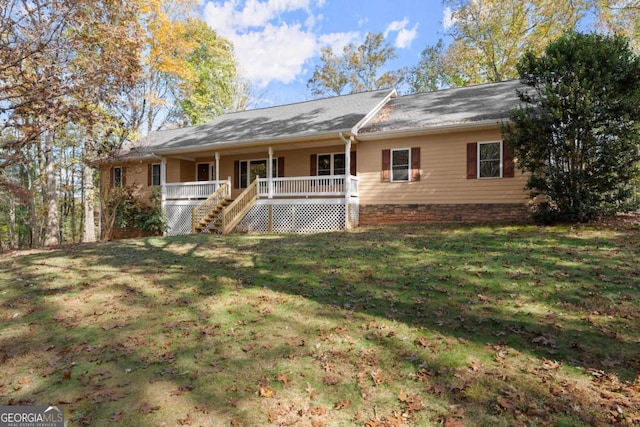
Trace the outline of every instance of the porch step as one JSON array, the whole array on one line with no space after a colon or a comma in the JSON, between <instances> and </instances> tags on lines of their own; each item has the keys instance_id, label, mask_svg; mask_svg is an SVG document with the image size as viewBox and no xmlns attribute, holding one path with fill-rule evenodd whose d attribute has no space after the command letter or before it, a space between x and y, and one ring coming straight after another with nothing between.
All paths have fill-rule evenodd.
<instances>
[{"instance_id":1,"label":"porch step","mask_svg":"<svg viewBox=\"0 0 640 427\"><path fill-rule=\"evenodd\" d=\"M225 198L220 201L220 203L212 208L199 222L195 228L196 232L200 233L208 229L212 230L214 232L219 232L222 224L219 215L233 200L228 198Z\"/></svg>"}]
</instances>

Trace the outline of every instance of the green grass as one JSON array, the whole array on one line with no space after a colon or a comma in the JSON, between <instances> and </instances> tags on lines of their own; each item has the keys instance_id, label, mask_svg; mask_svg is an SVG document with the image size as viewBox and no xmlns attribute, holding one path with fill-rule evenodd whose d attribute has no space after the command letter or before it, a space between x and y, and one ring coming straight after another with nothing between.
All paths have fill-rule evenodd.
<instances>
[{"instance_id":1,"label":"green grass","mask_svg":"<svg viewBox=\"0 0 640 427\"><path fill-rule=\"evenodd\" d=\"M446 226L434 225L359 229L353 232L316 235L269 235L193 236L131 240L7 254L0 261L0 404L64 404L69 425L317 426L559 426L638 425L640 418L640 229L631 225L623 227Z\"/></svg>"}]
</instances>

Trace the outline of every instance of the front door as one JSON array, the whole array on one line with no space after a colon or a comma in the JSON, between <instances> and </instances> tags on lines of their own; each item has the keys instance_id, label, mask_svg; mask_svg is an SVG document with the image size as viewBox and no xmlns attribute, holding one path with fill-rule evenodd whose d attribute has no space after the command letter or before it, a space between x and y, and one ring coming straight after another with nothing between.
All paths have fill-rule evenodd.
<instances>
[{"instance_id":1,"label":"front door","mask_svg":"<svg viewBox=\"0 0 640 427\"><path fill-rule=\"evenodd\" d=\"M198 163L197 166L197 181L209 181L210 179L210 168L208 163Z\"/></svg>"}]
</instances>

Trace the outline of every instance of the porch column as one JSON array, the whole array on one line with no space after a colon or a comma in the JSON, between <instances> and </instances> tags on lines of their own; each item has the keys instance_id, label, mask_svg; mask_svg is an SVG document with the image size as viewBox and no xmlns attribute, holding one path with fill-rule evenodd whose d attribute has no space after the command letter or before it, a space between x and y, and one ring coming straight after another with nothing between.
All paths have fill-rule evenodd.
<instances>
[{"instance_id":1,"label":"porch column","mask_svg":"<svg viewBox=\"0 0 640 427\"><path fill-rule=\"evenodd\" d=\"M167 190L166 186L167 164L167 160L164 156L161 158L160 173L161 197L161 210L166 217L166 202ZM164 231L162 235L166 235L166 231Z\"/></svg>"},{"instance_id":2,"label":"porch column","mask_svg":"<svg viewBox=\"0 0 640 427\"><path fill-rule=\"evenodd\" d=\"M273 198L273 161L272 163L273 157L273 148L269 146L268 151L267 176L268 188L268 198L271 199Z\"/></svg>"},{"instance_id":3,"label":"porch column","mask_svg":"<svg viewBox=\"0 0 640 427\"><path fill-rule=\"evenodd\" d=\"M219 152L216 152L215 155L215 180L218 181L219 181L219 170L220 160L220 156Z\"/></svg>"},{"instance_id":4,"label":"porch column","mask_svg":"<svg viewBox=\"0 0 640 427\"><path fill-rule=\"evenodd\" d=\"M345 145L345 181L344 185L345 201L345 229L351 229L349 210L350 208L351 186L351 154L350 156L352 142L350 137L349 139L343 138Z\"/></svg>"}]
</instances>

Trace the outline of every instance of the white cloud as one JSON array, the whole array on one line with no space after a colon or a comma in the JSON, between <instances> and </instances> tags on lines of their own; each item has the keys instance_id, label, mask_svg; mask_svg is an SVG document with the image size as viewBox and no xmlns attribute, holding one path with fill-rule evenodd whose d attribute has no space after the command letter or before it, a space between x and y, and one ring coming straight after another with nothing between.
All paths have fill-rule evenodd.
<instances>
[{"instance_id":1,"label":"white cloud","mask_svg":"<svg viewBox=\"0 0 640 427\"><path fill-rule=\"evenodd\" d=\"M301 24L290 26L286 24L278 26L268 24L260 31L248 32L235 37L234 43L239 62L244 76L259 87L266 87L271 80L278 80L286 84L294 80L297 75L302 72L302 68L305 62L316 53L316 41L314 35L301 29Z\"/></svg>"},{"instance_id":2,"label":"white cloud","mask_svg":"<svg viewBox=\"0 0 640 427\"><path fill-rule=\"evenodd\" d=\"M417 37L417 33L418 23L412 29L408 29L404 28L400 30L396 39L395 46L400 49L410 48L412 41Z\"/></svg>"},{"instance_id":3,"label":"white cloud","mask_svg":"<svg viewBox=\"0 0 640 427\"><path fill-rule=\"evenodd\" d=\"M325 4L325 0L233 0L208 0L204 7L203 18L216 31L233 42L237 58L244 77L259 88L264 88L272 81L276 80L286 84L291 82L306 72L305 64L318 53L320 47L328 45L338 52L348 43L358 38L358 32L334 33L320 35L314 34L314 28L317 22L323 19L323 15L316 10ZM302 20L287 23L283 14L294 12L298 19L302 13Z\"/></svg>"},{"instance_id":4,"label":"white cloud","mask_svg":"<svg viewBox=\"0 0 640 427\"><path fill-rule=\"evenodd\" d=\"M344 47L348 44L356 41L361 38L360 32L353 32L331 33L320 36L318 40L319 42L319 47L330 46L334 53L341 53Z\"/></svg>"},{"instance_id":5,"label":"white cloud","mask_svg":"<svg viewBox=\"0 0 640 427\"><path fill-rule=\"evenodd\" d=\"M384 37L387 38L390 32L395 32L399 31L404 28L409 24L409 20L405 17L402 21L394 21L387 25L387 26L384 32Z\"/></svg>"},{"instance_id":6,"label":"white cloud","mask_svg":"<svg viewBox=\"0 0 640 427\"><path fill-rule=\"evenodd\" d=\"M412 42L417 36L417 32L418 24L416 24L411 28L407 28L409 24L409 20L406 16L403 20L399 21L394 21L388 24L384 32L384 37L387 38L391 32L397 32L396 40L395 41L394 46L399 49L408 48L410 47Z\"/></svg>"},{"instance_id":7,"label":"white cloud","mask_svg":"<svg viewBox=\"0 0 640 427\"><path fill-rule=\"evenodd\" d=\"M311 0L247 0L243 6L239 0L227 0L223 1L208 1L204 8L204 19L212 28L233 42L237 58L244 77L259 87L265 87L273 80L278 80L286 84L294 80L302 71L304 63L315 54L317 47L316 36L308 29L316 23L316 17L311 13L310 4ZM304 27L299 23L288 24L280 19L281 14L296 11L306 12L307 16Z\"/></svg>"},{"instance_id":8,"label":"white cloud","mask_svg":"<svg viewBox=\"0 0 640 427\"><path fill-rule=\"evenodd\" d=\"M442 23L443 27L444 30L448 30L455 24L456 20L453 9L448 6L444 8L443 13Z\"/></svg>"}]
</instances>

